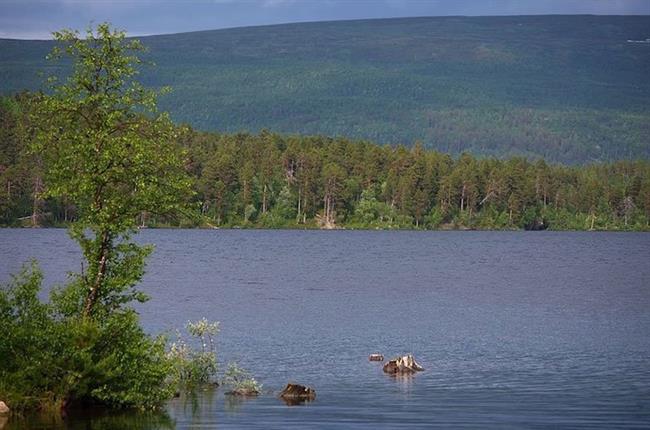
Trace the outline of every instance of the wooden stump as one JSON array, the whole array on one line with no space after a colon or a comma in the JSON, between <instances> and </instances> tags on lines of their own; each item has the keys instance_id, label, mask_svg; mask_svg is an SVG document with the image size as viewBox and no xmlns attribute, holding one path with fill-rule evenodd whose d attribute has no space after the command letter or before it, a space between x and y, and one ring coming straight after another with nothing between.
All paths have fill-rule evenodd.
<instances>
[{"instance_id":1,"label":"wooden stump","mask_svg":"<svg viewBox=\"0 0 650 430\"><path fill-rule=\"evenodd\" d=\"M391 360L384 365L383 370L386 373L394 375L399 374L411 374L420 371L424 370L415 360L412 355L407 355L405 356L399 357Z\"/></svg>"}]
</instances>

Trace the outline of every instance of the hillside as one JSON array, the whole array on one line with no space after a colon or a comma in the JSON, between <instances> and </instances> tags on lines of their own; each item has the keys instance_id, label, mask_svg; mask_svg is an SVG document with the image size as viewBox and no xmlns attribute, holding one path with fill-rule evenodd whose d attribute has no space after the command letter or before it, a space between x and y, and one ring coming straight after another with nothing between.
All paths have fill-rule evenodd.
<instances>
[{"instance_id":1,"label":"hillside","mask_svg":"<svg viewBox=\"0 0 650 430\"><path fill-rule=\"evenodd\" d=\"M575 163L626 158L650 158L650 43L628 43L650 37L650 16L531 16L527 17L447 17L306 23L197 32L141 38L157 67L143 71L143 81L150 86L170 85L174 90L159 103L177 122L187 122L199 129L231 132L241 130L256 131L265 128L280 132L335 135L369 139L382 143L406 143L420 140L428 147L452 153L467 151L477 154L503 157L517 154L568 163ZM46 66L44 58L52 42L0 40L0 93L39 88L38 70L52 71L52 65Z\"/></svg>"}]
</instances>

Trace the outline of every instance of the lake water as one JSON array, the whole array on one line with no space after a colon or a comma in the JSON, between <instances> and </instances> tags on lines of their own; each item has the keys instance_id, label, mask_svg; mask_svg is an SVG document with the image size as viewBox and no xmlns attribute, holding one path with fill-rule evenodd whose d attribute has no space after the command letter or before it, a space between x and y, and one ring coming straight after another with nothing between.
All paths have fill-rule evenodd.
<instances>
[{"instance_id":1,"label":"lake water","mask_svg":"<svg viewBox=\"0 0 650 430\"><path fill-rule=\"evenodd\" d=\"M217 347L221 364L235 359L264 383L264 396L237 402L218 390L170 402L166 417L137 415L74 417L56 423L30 419L7 427L108 429L207 428L430 428L650 428L650 233L471 232L144 230L138 240L156 245L142 287L153 298L139 308L144 326L153 333L180 328L188 321L204 317L222 322ZM66 270L79 270L79 250L62 229L22 230L0 229L0 283L29 258L38 258L45 272L47 285L64 281ZM368 354L378 352L390 357L412 352L426 370L410 378L391 378L381 372L381 364L368 362ZM289 407L275 396L289 380L313 386L318 396L313 403Z\"/></svg>"}]
</instances>

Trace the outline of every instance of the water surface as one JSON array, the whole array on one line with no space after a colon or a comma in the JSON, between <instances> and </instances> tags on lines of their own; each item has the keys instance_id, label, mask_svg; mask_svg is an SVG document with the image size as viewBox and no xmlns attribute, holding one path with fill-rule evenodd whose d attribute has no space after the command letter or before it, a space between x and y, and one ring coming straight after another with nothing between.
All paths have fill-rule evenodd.
<instances>
[{"instance_id":1,"label":"water surface","mask_svg":"<svg viewBox=\"0 0 650 430\"><path fill-rule=\"evenodd\" d=\"M204 317L222 322L217 351L222 364L235 359L263 382L266 394L257 399L236 402L218 390L169 403L166 417L72 417L60 423L29 423L36 428L283 428L300 425L327 428L422 428L436 426L447 428L650 428L650 233L305 231L147 230L140 233L139 241L156 244L142 287L153 299L138 308L145 328L153 333L180 328L188 321ZM0 282L4 282L25 260L36 257L44 268L46 286L65 281L65 272L79 269L79 250L62 229L22 230L0 229ZM411 352L427 370L410 378L391 378L381 373L381 365L366 360L375 351L388 357ZM290 408L274 396L289 380L313 386L318 394L315 402Z\"/></svg>"}]
</instances>

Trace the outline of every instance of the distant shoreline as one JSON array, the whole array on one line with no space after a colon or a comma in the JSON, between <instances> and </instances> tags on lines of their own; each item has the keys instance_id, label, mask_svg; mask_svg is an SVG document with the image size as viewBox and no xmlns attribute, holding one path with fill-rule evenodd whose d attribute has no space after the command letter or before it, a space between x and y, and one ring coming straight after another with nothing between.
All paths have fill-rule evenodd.
<instances>
[{"instance_id":1,"label":"distant shoreline","mask_svg":"<svg viewBox=\"0 0 650 430\"><path fill-rule=\"evenodd\" d=\"M455 228L440 228L436 229L424 228L367 228L343 227L330 229L314 227L283 227L279 228L257 227L217 227L217 228L205 226L188 227L170 226L153 226L139 229L136 231L147 230L208 230L241 231L329 231L333 232L338 231L351 231L374 232L378 231L403 232L533 232L537 233L550 232L574 232L597 233L650 233L650 228L642 230L626 229L596 229L592 230L586 229L554 229L550 228L543 230L530 230L517 228L507 229ZM0 230L67 230L66 226L44 226L38 227L22 226L1 226Z\"/></svg>"}]
</instances>

